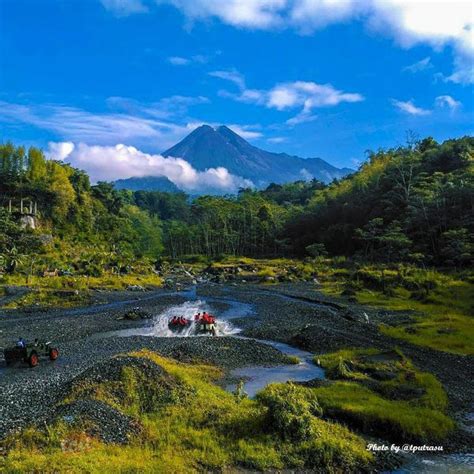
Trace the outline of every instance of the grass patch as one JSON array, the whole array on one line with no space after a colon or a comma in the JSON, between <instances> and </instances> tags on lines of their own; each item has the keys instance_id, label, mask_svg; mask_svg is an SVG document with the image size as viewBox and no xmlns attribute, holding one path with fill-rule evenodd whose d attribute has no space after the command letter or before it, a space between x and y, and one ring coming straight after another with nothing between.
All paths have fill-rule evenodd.
<instances>
[{"instance_id":1,"label":"grass patch","mask_svg":"<svg viewBox=\"0 0 474 474\"><path fill-rule=\"evenodd\" d=\"M160 276L153 274L132 274L120 275L107 273L99 277L93 277L81 275L75 276L60 276L50 277L30 276L28 285L25 285L24 278L18 275L10 276L3 283L10 285L29 286L33 291L9 303L3 307L13 309L35 305L47 307L70 307L89 303L92 290L99 289L109 291L125 290L130 286L138 285L146 288L159 287L163 285L163 280Z\"/></svg>"},{"instance_id":2,"label":"grass patch","mask_svg":"<svg viewBox=\"0 0 474 474\"><path fill-rule=\"evenodd\" d=\"M399 441L430 442L443 440L454 428L454 423L445 413L448 401L446 394L438 380L431 374L419 371L398 351L381 352L374 349L362 350L347 349L318 357L328 377L337 381L328 386L315 389L320 405L326 415L349 423L365 432L374 433Z\"/></svg>"},{"instance_id":3,"label":"grass patch","mask_svg":"<svg viewBox=\"0 0 474 474\"><path fill-rule=\"evenodd\" d=\"M375 433L399 441L428 442L443 440L454 428L454 422L440 411L413 405L408 402L388 400L377 394L368 388L354 382L347 382L339 381L328 387L323 387L316 389L317 396L326 415L346 421L368 433Z\"/></svg>"},{"instance_id":4,"label":"grass patch","mask_svg":"<svg viewBox=\"0 0 474 474\"><path fill-rule=\"evenodd\" d=\"M5 454L0 460L0 472L169 472L180 473L218 471L233 466L259 470L288 468L317 469L329 472L344 472L369 469L373 460L372 454L366 451L364 440L344 427L321 419L317 401L313 389L287 384L275 384L267 388L256 400L238 398L220 388L214 382L223 375L218 368L201 365L184 365L148 351L141 351L131 355L142 360L146 359L162 369L160 394L173 393L187 394L172 402L156 397L156 381L151 377L149 388L139 371L122 369L119 378L89 385L81 384L74 388L67 401L95 397L134 417L141 424L141 433L124 446L103 443L75 427L58 423L49 427L44 434L37 429L30 429L3 442Z\"/></svg>"},{"instance_id":5,"label":"grass patch","mask_svg":"<svg viewBox=\"0 0 474 474\"><path fill-rule=\"evenodd\" d=\"M474 326L473 322L474 306L474 289L472 272L456 273L446 273L409 266L401 266L385 269L375 266L366 266L356 269L350 266L342 269L332 266L327 262L320 262L318 272L322 286L321 291L329 296L338 297L349 287L360 304L393 311L413 312L413 322L397 326L380 325L381 332L390 336L408 341L414 344L457 354L474 354Z\"/></svg>"},{"instance_id":6,"label":"grass patch","mask_svg":"<svg viewBox=\"0 0 474 474\"><path fill-rule=\"evenodd\" d=\"M285 358L288 364L298 365L301 361L301 360L298 356L288 355Z\"/></svg>"}]
</instances>

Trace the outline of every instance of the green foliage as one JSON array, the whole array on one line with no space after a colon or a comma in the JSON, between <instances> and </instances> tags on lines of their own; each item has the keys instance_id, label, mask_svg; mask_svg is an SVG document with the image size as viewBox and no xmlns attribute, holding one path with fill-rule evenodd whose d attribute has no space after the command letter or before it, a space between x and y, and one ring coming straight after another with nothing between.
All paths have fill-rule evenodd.
<instances>
[{"instance_id":1,"label":"green foliage","mask_svg":"<svg viewBox=\"0 0 474 474\"><path fill-rule=\"evenodd\" d=\"M282 438L295 442L307 440L316 435L316 428L313 423L313 416L322 416L322 411L314 392L303 387L290 383L286 384L271 384L258 394L257 399L259 401L268 408L268 425L278 432Z\"/></svg>"},{"instance_id":2,"label":"green foliage","mask_svg":"<svg viewBox=\"0 0 474 474\"><path fill-rule=\"evenodd\" d=\"M12 273L20 267L18 257L32 255L40 259L44 256L55 258L53 247L42 245L39 239L40 234L54 234L54 246L72 245L76 248L90 246L95 254L91 259L83 261L79 270L88 275L98 277L107 271L107 265L114 266L112 260L123 269L123 260L142 257L157 258L163 251L161 224L158 217L133 205L133 197L126 191L116 191L112 184L101 182L91 187L87 174L66 164L46 159L40 149L30 148L26 154L24 149L8 143L0 146L0 257L8 273ZM32 231L22 228L19 224L20 213L16 206L21 197L37 202L39 214L37 221L38 230ZM11 214L6 210L11 199L14 209ZM102 253L108 253L110 257L102 258Z\"/></svg>"},{"instance_id":3,"label":"green foliage","mask_svg":"<svg viewBox=\"0 0 474 474\"><path fill-rule=\"evenodd\" d=\"M358 255L362 258L384 263L399 262L431 263L449 265L468 265L473 259L473 224L471 213L474 200L473 138L467 137L438 144L430 138L406 146L370 154L368 159L355 174L326 186L316 181L284 184L272 184L262 191L242 190L238 196L217 197L203 196L189 202L184 194L173 195L140 191L132 195L135 204L159 216L164 222L164 237L166 252L173 257L196 254L202 254L214 258L222 254L258 257L308 255L319 258L328 255Z\"/></svg>"},{"instance_id":4,"label":"green foliage","mask_svg":"<svg viewBox=\"0 0 474 474\"><path fill-rule=\"evenodd\" d=\"M353 255L356 251L369 258L384 262L406 260L414 256L418 262L445 264L468 265L473 259L472 245L473 237L472 207L474 202L474 170L473 155L474 140L471 136L438 144L433 139L426 139L416 144L370 154L368 159L355 174L316 191L305 209L291 218L284 229L284 235L292 240L294 253L304 255L306 246L316 243L323 243L331 254ZM467 229L458 233L457 229ZM463 256L453 260L456 255Z\"/></svg>"},{"instance_id":5,"label":"green foliage","mask_svg":"<svg viewBox=\"0 0 474 474\"><path fill-rule=\"evenodd\" d=\"M124 446L108 445L93 438L77 426L66 426L62 423L50 424L47 431L52 436L44 436L39 429L30 429L9 438L3 443L4 455L0 459L0 471L5 472L55 471L90 472L168 472L180 473L220 471L235 467L253 470L316 469L331 472L351 472L371 469L373 457L365 448L365 441L342 426L321 419L312 390L295 386L273 385L262 398L265 402L235 396L212 383L223 374L215 367L180 364L148 351L142 351L131 355L153 361L162 371L162 377L153 377L150 381L135 369L122 371L119 378L113 382L85 383L75 387L66 402L91 396L133 416L141 432ZM276 417L275 425L268 425L269 411ZM171 403L173 393L185 394Z\"/></svg>"},{"instance_id":6,"label":"green foliage","mask_svg":"<svg viewBox=\"0 0 474 474\"><path fill-rule=\"evenodd\" d=\"M268 186L261 194L267 199L280 205L306 205L313 195L315 191L324 189L325 185L323 183L314 179L308 182L304 181L297 181L293 183L282 184L282 185L273 183Z\"/></svg>"},{"instance_id":7,"label":"green foliage","mask_svg":"<svg viewBox=\"0 0 474 474\"><path fill-rule=\"evenodd\" d=\"M440 383L433 375L419 371L399 351L381 352L374 349L364 350L347 349L331 354L326 354L318 357L329 378L341 380L328 386L318 388L314 391L326 415L348 422L362 430L369 432L374 431L381 435L399 441L421 441L426 442L443 440L454 428L454 423L445 413L447 406L447 396Z\"/></svg>"},{"instance_id":8,"label":"green foliage","mask_svg":"<svg viewBox=\"0 0 474 474\"><path fill-rule=\"evenodd\" d=\"M339 381L329 386L316 389L316 393L325 413L329 416L349 423L367 432L374 432L398 441L429 442L441 441L455 428L452 420L440 411L413 405L405 401L388 400L379 395L368 388L353 382Z\"/></svg>"},{"instance_id":9,"label":"green foliage","mask_svg":"<svg viewBox=\"0 0 474 474\"><path fill-rule=\"evenodd\" d=\"M263 191L243 190L236 196L202 196L191 200L183 193L172 194L157 192L115 190L112 184L103 182L91 187L86 174L63 163L45 160L41 151L33 148L28 151L8 143L0 146L0 183L5 193L3 197L28 196L37 201L42 213L44 224L52 223L56 235L64 239L73 236L78 240L95 244L99 241L136 255L156 255L163 250L174 259L189 255L203 255L214 258L220 255L244 255L254 257L299 256L325 257L327 252L331 255L358 255L363 258L385 263L400 261L455 266L467 266L473 261L474 231L471 213L474 205L473 138L467 137L438 144L430 138L405 146L370 154L357 173L326 186L316 181L306 182L300 181L283 185L273 184ZM139 214L133 207L141 208L145 213Z\"/></svg>"},{"instance_id":10,"label":"green foliage","mask_svg":"<svg viewBox=\"0 0 474 474\"><path fill-rule=\"evenodd\" d=\"M323 257L327 256L327 252L325 248L325 245L321 243L315 243L306 247L306 252L311 256L315 258L319 257Z\"/></svg>"}]
</instances>

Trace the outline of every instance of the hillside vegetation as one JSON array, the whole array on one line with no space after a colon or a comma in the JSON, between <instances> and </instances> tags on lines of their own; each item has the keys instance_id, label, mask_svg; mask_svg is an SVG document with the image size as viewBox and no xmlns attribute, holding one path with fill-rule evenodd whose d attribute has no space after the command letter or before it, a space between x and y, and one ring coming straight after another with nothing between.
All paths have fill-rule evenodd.
<instances>
[{"instance_id":1,"label":"hillside vegetation","mask_svg":"<svg viewBox=\"0 0 474 474\"><path fill-rule=\"evenodd\" d=\"M469 265L473 260L474 200L474 138L467 137L438 144L429 138L406 146L370 154L357 173L328 185L316 181L291 183L283 185L273 184L263 191L242 190L237 197L201 197L189 203L184 195L166 196L162 193L135 192L132 200L163 220L166 252L175 258L188 254L199 254L213 257L221 254L242 255L258 257L271 256L343 255L376 262L410 262L423 265L439 265L457 267Z\"/></svg>"},{"instance_id":2,"label":"hillside vegetation","mask_svg":"<svg viewBox=\"0 0 474 474\"><path fill-rule=\"evenodd\" d=\"M466 266L473 260L474 198L474 138L467 137L438 144L430 138L402 147L370 154L357 173L328 185L314 181L270 186L262 191L243 189L237 196L219 197L204 196L191 200L183 193L172 194L157 192L115 190L112 185L103 182L91 187L87 174L66 164L45 159L41 151L33 148L27 151L9 144L0 146L0 201L5 209L9 198L29 198L37 202L41 213L41 227L64 241L92 245L102 250L125 256L157 256L162 253L175 257L196 254L214 257L223 254L259 257L270 256L344 255L382 262L408 261L425 265ZM3 233L15 233L3 211L1 220ZM0 249L2 254L11 250L12 243L2 242Z\"/></svg>"}]
</instances>

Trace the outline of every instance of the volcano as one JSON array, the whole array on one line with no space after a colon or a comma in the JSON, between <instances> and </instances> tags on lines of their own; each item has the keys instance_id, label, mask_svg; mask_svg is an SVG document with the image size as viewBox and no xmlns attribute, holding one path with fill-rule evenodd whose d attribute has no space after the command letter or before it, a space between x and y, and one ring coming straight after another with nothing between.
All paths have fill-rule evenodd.
<instances>
[{"instance_id":1,"label":"volcano","mask_svg":"<svg viewBox=\"0 0 474 474\"><path fill-rule=\"evenodd\" d=\"M341 178L354 171L347 168L336 168L320 158L303 158L283 153L275 153L263 150L252 145L228 127L223 125L215 128L208 125L203 125L197 128L177 144L161 154L166 157L179 157L184 159L198 170L204 170L210 168L223 167L233 174L250 180L258 187L263 187L273 182L280 184L300 180L316 179L326 183L331 181L335 178Z\"/></svg>"},{"instance_id":2,"label":"volcano","mask_svg":"<svg viewBox=\"0 0 474 474\"><path fill-rule=\"evenodd\" d=\"M232 174L249 180L258 188L263 188L272 183L282 184L302 180L316 179L325 183L331 182L335 178L339 179L353 172L350 168L338 168L319 158L303 158L283 153L277 153L266 151L252 145L228 127L223 125L216 127L202 125L193 131L177 144L162 153L164 157L182 158L188 162L198 171L205 171L206 169L222 167L227 169ZM116 182L118 188L123 189L174 192L179 192L178 188L165 177L148 177L134 177L120 180ZM204 189L204 194L210 191Z\"/></svg>"}]
</instances>

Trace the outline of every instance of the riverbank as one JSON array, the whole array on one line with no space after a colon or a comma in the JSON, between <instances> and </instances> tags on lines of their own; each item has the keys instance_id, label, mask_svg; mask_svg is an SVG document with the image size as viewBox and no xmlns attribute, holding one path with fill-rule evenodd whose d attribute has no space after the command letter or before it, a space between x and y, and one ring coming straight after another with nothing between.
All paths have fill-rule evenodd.
<instances>
[{"instance_id":1,"label":"riverbank","mask_svg":"<svg viewBox=\"0 0 474 474\"><path fill-rule=\"evenodd\" d=\"M20 331L25 338L40 337L60 341L61 357L54 365L45 360L38 369L16 368L0 369L2 420L1 429L5 432L22 427L47 415L64 396L71 380L94 365L115 355L146 349L188 364L205 363L221 366L225 371L250 366L279 365L289 361L276 349L254 341L228 337L206 338L186 338L129 336L134 333L149 332L152 320L130 320L125 317L131 309L138 308L145 314L157 315L171 307L183 307L189 299L202 300L202 305L216 314L223 315L243 330L245 336L284 342L317 355L346 347L374 348L385 349L400 346L400 342L378 332L377 315L369 310L369 322L363 317L368 308L355 304L351 305L351 311L340 301L315 292L313 287L303 284L262 286L258 285L198 285L196 292L173 292L162 290L137 294L133 292L114 292L103 296L110 297L106 304L82 308L60 310L4 311L0 313L0 345L18 337ZM421 370L431 372L438 376L447 390L449 398L449 413L459 419L472 402L472 390L466 372L471 362L470 358L416 347L408 343L401 349ZM457 438L448 439L448 451L466 450L473 438L458 431ZM130 337L118 337L117 332Z\"/></svg>"},{"instance_id":2,"label":"riverbank","mask_svg":"<svg viewBox=\"0 0 474 474\"><path fill-rule=\"evenodd\" d=\"M371 321L378 323L380 331L391 337L420 346L460 355L474 355L474 326L472 322L472 298L474 294L474 276L471 270L455 271L451 269L426 269L406 264L378 265L349 260L342 257L298 260L288 259L254 259L242 257L225 257L213 260L200 256L192 256L181 261L171 261L164 259L156 263L156 268L141 267L141 273L136 269L127 274L105 273L99 277L80 275L68 275L47 277L31 276L27 286L22 276L6 275L0 278L0 307L16 309L72 307L104 303L111 293L130 293L138 297L163 288L169 290L181 290L192 285L217 284L289 288L293 295L315 300L325 299L345 306L364 305L372 315Z\"/></svg>"}]
</instances>

